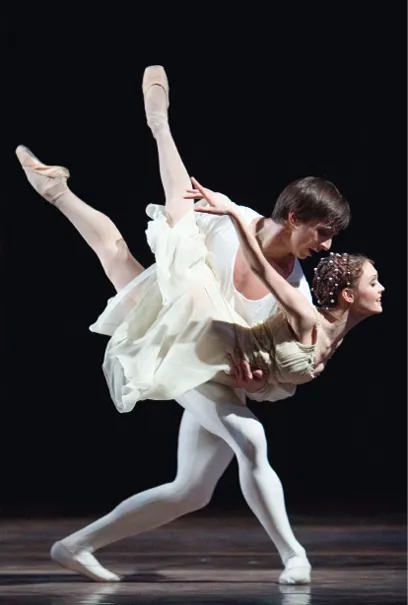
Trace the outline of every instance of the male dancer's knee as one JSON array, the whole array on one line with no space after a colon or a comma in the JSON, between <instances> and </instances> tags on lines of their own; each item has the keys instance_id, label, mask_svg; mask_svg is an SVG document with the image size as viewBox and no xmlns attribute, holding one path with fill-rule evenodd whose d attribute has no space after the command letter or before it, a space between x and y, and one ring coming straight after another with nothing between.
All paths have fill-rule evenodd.
<instances>
[{"instance_id":1,"label":"male dancer's knee","mask_svg":"<svg viewBox=\"0 0 408 605\"><path fill-rule=\"evenodd\" d=\"M126 499L113 509L110 514L113 520L122 522L126 524L130 522L133 518L138 519L144 518L145 525L150 526L150 523L153 519L155 527L157 522L161 524L199 509L205 506L211 498L213 490L197 482L190 482L177 480L151 489Z\"/></svg>"},{"instance_id":2,"label":"male dancer's knee","mask_svg":"<svg viewBox=\"0 0 408 605\"><path fill-rule=\"evenodd\" d=\"M239 463L243 463L250 466L253 469L268 461L267 456L267 443L264 429L261 423L254 419L247 419L243 422L238 417L237 422L233 419L229 421L229 425L228 429L230 434L234 440L233 449Z\"/></svg>"},{"instance_id":3,"label":"male dancer's knee","mask_svg":"<svg viewBox=\"0 0 408 605\"><path fill-rule=\"evenodd\" d=\"M203 481L185 481L176 477L175 481L171 485L173 493L173 497L176 501L178 506L183 509L184 514L198 510L206 506L211 501L215 486L207 484Z\"/></svg>"}]
</instances>

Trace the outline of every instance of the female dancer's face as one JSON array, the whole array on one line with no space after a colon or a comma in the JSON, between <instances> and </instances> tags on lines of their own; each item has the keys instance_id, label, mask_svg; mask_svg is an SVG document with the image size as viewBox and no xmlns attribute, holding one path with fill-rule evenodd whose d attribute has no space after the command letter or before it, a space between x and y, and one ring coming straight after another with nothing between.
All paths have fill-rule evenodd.
<instances>
[{"instance_id":1,"label":"female dancer's face","mask_svg":"<svg viewBox=\"0 0 408 605\"><path fill-rule=\"evenodd\" d=\"M360 317L366 317L378 314L382 312L381 296L385 288L378 280L378 273L372 264L367 260L363 266L362 272L356 284L352 290L354 300L351 305L350 312Z\"/></svg>"}]
</instances>

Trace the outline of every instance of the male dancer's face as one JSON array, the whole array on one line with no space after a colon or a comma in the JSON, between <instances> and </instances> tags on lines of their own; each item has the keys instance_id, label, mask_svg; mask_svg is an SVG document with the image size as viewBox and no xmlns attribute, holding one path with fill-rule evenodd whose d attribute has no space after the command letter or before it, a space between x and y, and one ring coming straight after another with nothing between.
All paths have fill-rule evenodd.
<instances>
[{"instance_id":1,"label":"male dancer's face","mask_svg":"<svg viewBox=\"0 0 408 605\"><path fill-rule=\"evenodd\" d=\"M291 243L292 253L298 258L303 259L310 256L316 252L328 251L331 247L333 238L336 234L332 227L323 221L315 219L306 223L303 223L293 220L291 222L292 231L291 236Z\"/></svg>"}]
</instances>

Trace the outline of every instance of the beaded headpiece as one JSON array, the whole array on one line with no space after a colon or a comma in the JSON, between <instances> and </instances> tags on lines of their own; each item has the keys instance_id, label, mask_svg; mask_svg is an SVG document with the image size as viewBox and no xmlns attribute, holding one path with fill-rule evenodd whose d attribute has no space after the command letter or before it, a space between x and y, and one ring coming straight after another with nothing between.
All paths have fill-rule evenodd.
<instances>
[{"instance_id":1,"label":"beaded headpiece","mask_svg":"<svg viewBox=\"0 0 408 605\"><path fill-rule=\"evenodd\" d=\"M346 253L338 253L330 252L330 256L320 260L319 264L314 269L315 274L314 278L314 285L312 291L317 299L317 305L321 306L324 310L329 310L330 306L335 306L337 302L337 296L340 290L351 285L351 272L349 266L349 255ZM325 277L330 285L329 297L330 295L329 301L323 301L319 300L319 289L315 284L321 281L322 277L319 274L323 268L327 267L329 264L328 275L323 276ZM330 270L330 266L332 266L332 270Z\"/></svg>"}]
</instances>

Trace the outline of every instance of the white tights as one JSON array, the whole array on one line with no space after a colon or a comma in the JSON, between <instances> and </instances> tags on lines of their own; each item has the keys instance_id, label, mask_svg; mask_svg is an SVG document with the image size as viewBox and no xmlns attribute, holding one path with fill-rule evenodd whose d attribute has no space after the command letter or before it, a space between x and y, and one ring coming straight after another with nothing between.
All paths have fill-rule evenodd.
<instances>
[{"instance_id":1,"label":"white tights","mask_svg":"<svg viewBox=\"0 0 408 605\"><path fill-rule=\"evenodd\" d=\"M177 474L174 481L145 491L126 499L108 514L64 539L63 544L72 551L87 549L93 551L113 542L163 525L183 515L204 507L210 500L216 485L234 455L237 457L241 490L249 506L261 523L276 546L284 564L294 555L304 556L304 550L293 535L286 513L282 485L277 475L269 464L264 430L260 422L247 407L243 406L231 389L215 383L207 383L183 396L177 401L185 408L178 437Z\"/></svg>"}]
</instances>

